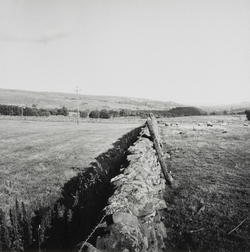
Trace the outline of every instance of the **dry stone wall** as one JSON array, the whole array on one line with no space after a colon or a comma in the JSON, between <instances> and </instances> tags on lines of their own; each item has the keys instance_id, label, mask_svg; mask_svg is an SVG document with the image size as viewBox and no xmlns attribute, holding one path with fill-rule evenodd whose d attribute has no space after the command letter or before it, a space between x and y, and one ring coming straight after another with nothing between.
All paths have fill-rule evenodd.
<instances>
[{"instance_id":1,"label":"dry stone wall","mask_svg":"<svg viewBox=\"0 0 250 252\"><path fill-rule=\"evenodd\" d=\"M105 209L107 226L106 230L107 234L101 237L97 237L96 246L96 251L127 251L165 251L164 238L166 238L166 229L161 219L160 210L166 208L166 204L163 198L162 192L165 187L165 181L163 177L156 153L147 128L143 128L139 138L135 144L129 148L129 154L127 158L129 162L128 167L123 170L121 174L113 178L111 181L115 187L115 193L108 199L108 204Z\"/></svg>"}]
</instances>

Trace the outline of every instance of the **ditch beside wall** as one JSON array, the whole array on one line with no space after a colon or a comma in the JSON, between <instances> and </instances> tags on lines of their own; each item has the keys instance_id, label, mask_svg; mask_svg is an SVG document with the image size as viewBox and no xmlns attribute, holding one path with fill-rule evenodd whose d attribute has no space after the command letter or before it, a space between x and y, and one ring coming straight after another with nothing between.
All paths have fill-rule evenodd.
<instances>
[{"instance_id":1,"label":"ditch beside wall","mask_svg":"<svg viewBox=\"0 0 250 252\"><path fill-rule=\"evenodd\" d=\"M121 173L110 181L115 187L114 194L108 199L108 204L105 208L105 214L103 219L103 223L100 223L99 227L105 227L105 235L98 236L94 244L91 244L87 241L83 242L79 251L113 252L118 251L165 251L164 239L166 238L166 229L161 219L161 210L166 209L166 204L163 198L163 191L165 188L165 180L163 176L156 151L148 129L146 127L142 129L139 139L129 149L129 154L127 157L129 164L125 169L121 169ZM97 225L96 230L99 230Z\"/></svg>"}]
</instances>

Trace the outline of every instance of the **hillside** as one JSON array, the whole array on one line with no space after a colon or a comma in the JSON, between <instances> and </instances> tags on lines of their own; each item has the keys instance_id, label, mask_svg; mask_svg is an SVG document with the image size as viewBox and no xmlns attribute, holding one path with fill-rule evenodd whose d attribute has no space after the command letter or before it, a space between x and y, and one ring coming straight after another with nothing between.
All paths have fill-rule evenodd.
<instances>
[{"instance_id":1,"label":"hillside","mask_svg":"<svg viewBox=\"0 0 250 252\"><path fill-rule=\"evenodd\" d=\"M70 109L76 109L76 94L53 92L38 92L18 90L4 89L0 89L0 104L11 105L25 106L30 107L35 106L38 108L59 108L64 106ZM145 99L135 98L122 97L108 96L101 96L79 95L79 106L80 110L92 109L120 109L143 110L168 110L181 105L173 102L164 102Z\"/></svg>"},{"instance_id":2,"label":"hillside","mask_svg":"<svg viewBox=\"0 0 250 252\"><path fill-rule=\"evenodd\" d=\"M245 110L250 109L250 100L249 102L245 101L247 102L238 103L234 103L225 105L209 106L198 106L202 109L208 112L212 112L214 111L216 112L221 111L225 111L223 110L229 111L234 113L238 113L243 112L243 114Z\"/></svg>"}]
</instances>

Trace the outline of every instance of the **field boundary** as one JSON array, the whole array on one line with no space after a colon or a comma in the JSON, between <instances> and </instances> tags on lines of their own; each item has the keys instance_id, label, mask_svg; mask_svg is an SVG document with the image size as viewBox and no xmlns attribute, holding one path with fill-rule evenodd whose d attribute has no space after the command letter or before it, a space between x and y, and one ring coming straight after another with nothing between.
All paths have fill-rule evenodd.
<instances>
[{"instance_id":1,"label":"field boundary","mask_svg":"<svg viewBox=\"0 0 250 252\"><path fill-rule=\"evenodd\" d=\"M102 237L98 237L92 245L86 239L82 244L79 251L89 249L92 251L122 251L126 249L130 251L164 251L165 248L166 228L161 220L161 210L166 209L166 204L163 198L163 191L165 188L165 182L159 161L159 154L154 147L155 140L160 141L156 138L152 139L152 133L151 135L147 127L143 128L139 138L134 145L129 148L129 155L126 157L130 164L124 169L122 169L122 173L112 179L111 182L115 187L115 193L108 199L108 204L104 209L104 222L98 226L106 226L106 233ZM159 135L157 129L157 120L152 116L154 135ZM92 233L98 230L97 226Z\"/></svg>"},{"instance_id":2,"label":"field boundary","mask_svg":"<svg viewBox=\"0 0 250 252\"><path fill-rule=\"evenodd\" d=\"M64 116L59 116L61 115L54 116L52 115L48 117L30 116L12 116L0 115L0 120L19 121L32 121L53 122L69 122L78 124L77 123L77 119L76 117ZM103 118L79 118L79 123L96 123L115 124L113 123L122 124L131 123L136 124L134 123L139 123L144 124L145 120L135 116L131 117L127 116L129 117L111 118L107 119Z\"/></svg>"}]
</instances>

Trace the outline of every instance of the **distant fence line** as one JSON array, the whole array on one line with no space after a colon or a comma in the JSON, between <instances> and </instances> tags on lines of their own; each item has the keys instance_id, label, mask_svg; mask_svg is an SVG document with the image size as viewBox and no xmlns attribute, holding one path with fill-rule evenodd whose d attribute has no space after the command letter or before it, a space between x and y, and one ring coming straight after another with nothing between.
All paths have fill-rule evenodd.
<instances>
[{"instance_id":1,"label":"distant fence line","mask_svg":"<svg viewBox=\"0 0 250 252\"><path fill-rule=\"evenodd\" d=\"M10 116L0 115L0 120L4 120L21 121L33 121L52 122L76 122L76 117L64 116L55 116L43 117L31 116L27 117L15 116ZM141 123L145 122L145 119L125 117L121 118L106 119L96 118L79 118L79 123L131 123L137 123L135 122Z\"/></svg>"}]
</instances>

